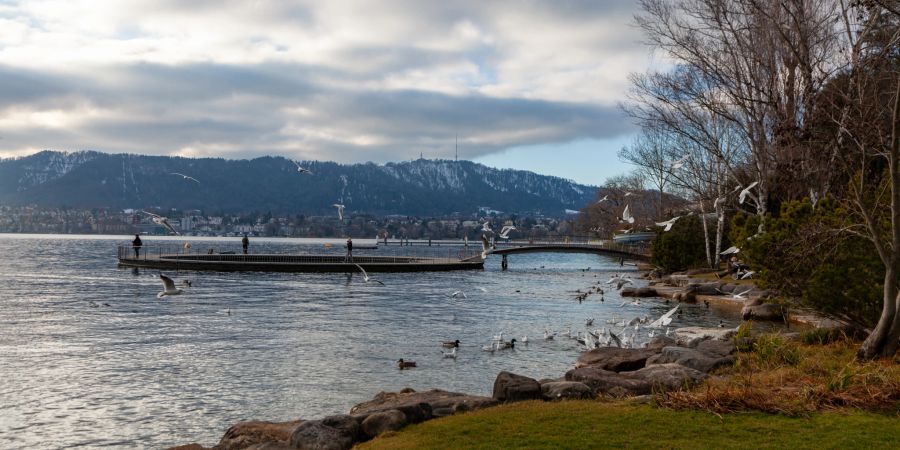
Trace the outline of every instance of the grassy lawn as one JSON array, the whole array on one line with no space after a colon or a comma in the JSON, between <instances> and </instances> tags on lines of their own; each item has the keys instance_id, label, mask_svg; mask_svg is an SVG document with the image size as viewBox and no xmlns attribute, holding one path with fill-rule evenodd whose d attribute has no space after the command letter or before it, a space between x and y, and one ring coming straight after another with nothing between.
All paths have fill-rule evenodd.
<instances>
[{"instance_id":1,"label":"grassy lawn","mask_svg":"<svg viewBox=\"0 0 900 450\"><path fill-rule=\"evenodd\" d=\"M628 448L900 448L900 420L897 416L855 411L815 413L804 419L755 412L718 415L697 411L677 411L650 406L594 401L568 401L555 403L523 402L439 419L412 426L396 433L388 433L358 447L362 449L437 449L448 448L487 449L526 448L531 449Z\"/></svg>"}]
</instances>

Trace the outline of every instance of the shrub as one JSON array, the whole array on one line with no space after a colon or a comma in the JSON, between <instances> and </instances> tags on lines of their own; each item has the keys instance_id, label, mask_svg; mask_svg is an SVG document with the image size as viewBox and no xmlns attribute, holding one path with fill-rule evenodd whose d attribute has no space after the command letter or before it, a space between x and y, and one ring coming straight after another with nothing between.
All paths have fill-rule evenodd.
<instances>
[{"instance_id":1,"label":"shrub","mask_svg":"<svg viewBox=\"0 0 900 450\"><path fill-rule=\"evenodd\" d=\"M768 368L772 368L786 365L789 366L796 366L800 361L800 352L797 346L793 342L786 341L777 335L764 335L757 338L753 344L753 355L757 363L761 366Z\"/></svg>"},{"instance_id":2,"label":"shrub","mask_svg":"<svg viewBox=\"0 0 900 450\"><path fill-rule=\"evenodd\" d=\"M651 263L669 272L705 266L706 262L705 247L702 226L699 218L695 215L691 215L678 220L669 232L658 231L657 235L652 244L652 252Z\"/></svg>"}]
</instances>

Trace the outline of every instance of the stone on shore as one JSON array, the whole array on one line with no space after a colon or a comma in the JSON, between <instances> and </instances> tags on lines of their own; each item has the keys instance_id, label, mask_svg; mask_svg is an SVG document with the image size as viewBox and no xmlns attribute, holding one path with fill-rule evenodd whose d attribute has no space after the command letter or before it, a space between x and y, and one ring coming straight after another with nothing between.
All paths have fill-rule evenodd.
<instances>
[{"instance_id":1,"label":"stone on shore","mask_svg":"<svg viewBox=\"0 0 900 450\"><path fill-rule=\"evenodd\" d=\"M691 348L695 347L702 341L711 339L726 340L731 339L736 333L736 329L722 328L692 327L684 327L674 330L674 334L677 345Z\"/></svg>"},{"instance_id":2,"label":"stone on shore","mask_svg":"<svg viewBox=\"0 0 900 450\"><path fill-rule=\"evenodd\" d=\"M577 368L591 366L596 366L602 369L615 372L630 371L637 370L644 367L648 358L659 352L656 350L647 348L631 349L615 347L602 347L582 353L578 359L575 366Z\"/></svg>"},{"instance_id":3,"label":"stone on shore","mask_svg":"<svg viewBox=\"0 0 900 450\"><path fill-rule=\"evenodd\" d=\"M645 380L623 376L615 372L605 370L597 366L588 366L571 370L566 373L566 380L571 381L576 381L586 384L595 394L606 394L618 397L649 394L651 391L651 384Z\"/></svg>"},{"instance_id":4,"label":"stone on shore","mask_svg":"<svg viewBox=\"0 0 900 450\"><path fill-rule=\"evenodd\" d=\"M730 339L728 340L709 339L700 342L694 349L707 354L721 357L725 357L731 355L736 351L736 347L734 341Z\"/></svg>"},{"instance_id":5,"label":"stone on shore","mask_svg":"<svg viewBox=\"0 0 900 450\"><path fill-rule=\"evenodd\" d=\"M369 438L373 438L386 431L395 431L404 427L408 424L406 414L401 411L396 409L383 411L370 414L361 422L361 431Z\"/></svg>"},{"instance_id":6,"label":"stone on shore","mask_svg":"<svg viewBox=\"0 0 900 450\"><path fill-rule=\"evenodd\" d=\"M671 363L676 363L681 365L704 373L708 373L715 368L734 363L734 358L730 356L720 357L722 356L708 354L694 349L670 346L662 349L661 353L648 359L647 366Z\"/></svg>"},{"instance_id":7,"label":"stone on shore","mask_svg":"<svg viewBox=\"0 0 900 450\"><path fill-rule=\"evenodd\" d=\"M349 415L333 415L320 420L313 420L305 421L296 427L291 437L291 444L295 449L306 450L349 450L356 443L360 441L361 435L361 427L357 419Z\"/></svg>"},{"instance_id":8,"label":"stone on shore","mask_svg":"<svg viewBox=\"0 0 900 450\"><path fill-rule=\"evenodd\" d=\"M579 399L590 399L595 397L594 392L584 383L572 381L553 381L540 384L541 388L543 399L548 400Z\"/></svg>"},{"instance_id":9,"label":"stone on shore","mask_svg":"<svg viewBox=\"0 0 900 450\"><path fill-rule=\"evenodd\" d=\"M396 409L407 414L408 423L414 423L429 419L433 416L441 416L460 412L480 409L496 405L497 401L489 397L477 396L434 389L427 391L417 392L408 388L398 392L380 392L371 400L358 404L351 409L350 414L358 416L366 416L372 413ZM430 408L426 418L422 404L427 404Z\"/></svg>"},{"instance_id":10,"label":"stone on shore","mask_svg":"<svg viewBox=\"0 0 900 450\"><path fill-rule=\"evenodd\" d=\"M661 391L678 390L692 387L706 378L706 374L702 372L680 364L672 363L650 365L637 371L622 373L621 375L646 381L656 391Z\"/></svg>"},{"instance_id":11,"label":"stone on shore","mask_svg":"<svg viewBox=\"0 0 900 450\"><path fill-rule=\"evenodd\" d=\"M254 421L240 422L229 427L219 442L214 448L216 450L242 450L254 445L272 442L279 442L286 445L290 440L293 432L297 426L301 424L304 420L295 420L297 421L281 422Z\"/></svg>"},{"instance_id":12,"label":"stone on shore","mask_svg":"<svg viewBox=\"0 0 900 450\"><path fill-rule=\"evenodd\" d=\"M645 348L650 350L654 350L658 353L661 349L668 346L673 346L677 344L674 338L664 335L660 335L652 338L647 344Z\"/></svg>"},{"instance_id":13,"label":"stone on shore","mask_svg":"<svg viewBox=\"0 0 900 450\"><path fill-rule=\"evenodd\" d=\"M656 290L649 287L624 287L620 292L620 297L655 297L659 295Z\"/></svg>"},{"instance_id":14,"label":"stone on shore","mask_svg":"<svg viewBox=\"0 0 900 450\"><path fill-rule=\"evenodd\" d=\"M504 371L501 371L496 378L493 387L493 398L499 402L511 402L538 399L542 399L542 391L541 386L538 381L531 378Z\"/></svg>"},{"instance_id":15,"label":"stone on shore","mask_svg":"<svg viewBox=\"0 0 900 450\"><path fill-rule=\"evenodd\" d=\"M770 303L764 303L757 305L750 305L742 307L741 315L744 320L784 321L784 309L780 304Z\"/></svg>"}]
</instances>

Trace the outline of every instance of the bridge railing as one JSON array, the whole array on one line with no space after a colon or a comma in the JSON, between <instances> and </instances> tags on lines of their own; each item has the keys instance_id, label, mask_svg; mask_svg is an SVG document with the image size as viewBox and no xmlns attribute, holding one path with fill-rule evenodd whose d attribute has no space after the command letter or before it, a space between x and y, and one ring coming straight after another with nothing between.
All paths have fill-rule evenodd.
<instances>
[{"instance_id":1,"label":"bridge railing","mask_svg":"<svg viewBox=\"0 0 900 450\"><path fill-rule=\"evenodd\" d=\"M155 244L143 245L137 249L131 245L117 245L117 256L118 260L141 261L167 259L217 260L222 261L228 260L241 261L244 255L242 246L216 243L208 243L213 245L196 244L189 247L177 244ZM414 263L426 260L433 262L437 260L452 262L470 259L481 254L480 248L416 247L395 247L388 251L361 249L354 252L354 261L365 261L368 256L378 256L379 262L405 263ZM343 246L321 247L302 247L292 251L284 251L284 247L278 251L262 246L251 246L246 254L253 255L252 262L291 263L322 262L324 258L334 259L338 262L343 261L346 254Z\"/></svg>"},{"instance_id":2,"label":"bridge railing","mask_svg":"<svg viewBox=\"0 0 900 450\"><path fill-rule=\"evenodd\" d=\"M595 237L581 236L572 236L568 237L556 237L547 239L507 240L496 240L494 243L497 248L524 247L537 246L568 247L574 247L600 249L623 253L636 254L647 256L650 254L650 243L620 243L610 240L599 239Z\"/></svg>"}]
</instances>

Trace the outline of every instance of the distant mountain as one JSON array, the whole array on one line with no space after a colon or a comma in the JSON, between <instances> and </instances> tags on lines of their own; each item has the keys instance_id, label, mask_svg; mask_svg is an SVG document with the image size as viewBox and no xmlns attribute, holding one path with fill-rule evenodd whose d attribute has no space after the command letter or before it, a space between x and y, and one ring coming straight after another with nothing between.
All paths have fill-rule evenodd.
<instances>
[{"instance_id":1,"label":"distant mountain","mask_svg":"<svg viewBox=\"0 0 900 450\"><path fill-rule=\"evenodd\" d=\"M498 170L468 161L424 160L378 165L372 163L347 165L313 161L303 163L314 175L299 174L293 161L279 157L262 157L251 160L201 159L88 152L71 153L45 151L26 157L0 160L0 204L79 207L200 209L209 212L264 212L317 215L334 213L333 203L344 202L349 213L394 214L426 216L477 212L481 206L506 213L563 216L566 210L578 210L594 198L597 188L578 184L565 179L516 170ZM200 184L179 177L171 172L179 172L198 178Z\"/></svg>"}]
</instances>

